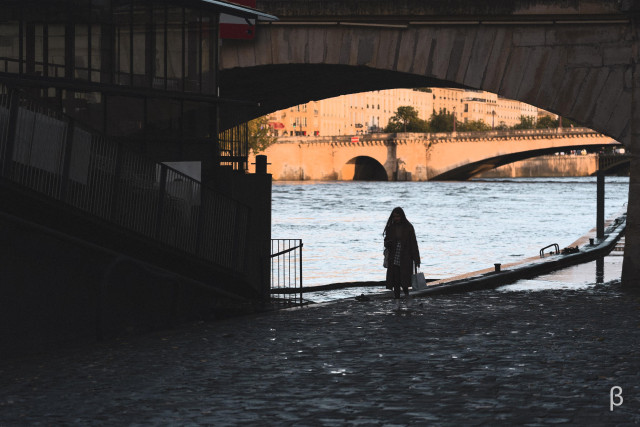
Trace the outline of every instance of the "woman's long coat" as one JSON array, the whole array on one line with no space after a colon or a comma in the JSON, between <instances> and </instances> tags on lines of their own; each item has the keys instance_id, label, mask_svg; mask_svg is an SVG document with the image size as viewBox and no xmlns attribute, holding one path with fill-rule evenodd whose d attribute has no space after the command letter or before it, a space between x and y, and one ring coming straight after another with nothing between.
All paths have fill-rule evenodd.
<instances>
[{"instance_id":1,"label":"woman's long coat","mask_svg":"<svg viewBox=\"0 0 640 427\"><path fill-rule=\"evenodd\" d=\"M386 278L387 280L387 288L392 289L393 285L392 269L398 240L401 242L400 264L400 275L401 281L400 285L404 288L411 286L411 277L413 273L413 263L420 264L420 256L414 228L407 220L400 223L392 223L386 231L385 238L385 247L389 252L388 265ZM396 236L400 235L399 240ZM397 231L398 226L401 229Z\"/></svg>"}]
</instances>

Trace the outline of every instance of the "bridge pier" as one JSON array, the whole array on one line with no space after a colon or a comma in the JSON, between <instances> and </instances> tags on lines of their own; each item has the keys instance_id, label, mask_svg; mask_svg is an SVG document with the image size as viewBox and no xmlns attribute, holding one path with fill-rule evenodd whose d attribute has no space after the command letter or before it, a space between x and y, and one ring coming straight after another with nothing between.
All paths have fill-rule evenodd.
<instances>
[{"instance_id":1,"label":"bridge pier","mask_svg":"<svg viewBox=\"0 0 640 427\"><path fill-rule=\"evenodd\" d=\"M632 153L631 159L630 172L629 193L627 209L627 222L625 234L625 244L622 274L622 283L625 288L640 289L640 160L635 153Z\"/></svg>"},{"instance_id":2,"label":"bridge pier","mask_svg":"<svg viewBox=\"0 0 640 427\"><path fill-rule=\"evenodd\" d=\"M384 164L384 168L387 173L388 181L396 181L397 177L398 167L399 169L397 154L397 146L395 141L391 141L385 144L387 149L387 156L386 160Z\"/></svg>"},{"instance_id":3,"label":"bridge pier","mask_svg":"<svg viewBox=\"0 0 640 427\"><path fill-rule=\"evenodd\" d=\"M627 209L627 219L625 233L625 243L622 274L621 281L624 288L635 290L640 290L640 160L638 156L640 152L640 76L637 64L640 57L638 42L640 35L637 29L633 35L633 47L631 65L629 120L629 135L626 146L630 152L629 181L629 191Z\"/></svg>"}]
</instances>

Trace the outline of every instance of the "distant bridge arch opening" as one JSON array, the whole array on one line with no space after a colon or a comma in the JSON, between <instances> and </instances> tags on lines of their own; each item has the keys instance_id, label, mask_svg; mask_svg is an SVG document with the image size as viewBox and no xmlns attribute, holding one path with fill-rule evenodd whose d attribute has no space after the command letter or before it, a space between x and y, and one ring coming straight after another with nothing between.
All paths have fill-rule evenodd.
<instances>
[{"instance_id":1,"label":"distant bridge arch opening","mask_svg":"<svg viewBox=\"0 0 640 427\"><path fill-rule=\"evenodd\" d=\"M471 162L461 166L453 168L447 171L430 178L430 180L438 181L449 180L467 180L483 172L505 165L527 159L567 151L584 149L590 152L596 152L605 147L596 145L587 144L583 145L563 146L557 146L541 149L535 149L510 153L484 159L479 161ZM615 145L622 145L614 141L613 141Z\"/></svg>"},{"instance_id":2,"label":"distant bridge arch opening","mask_svg":"<svg viewBox=\"0 0 640 427\"><path fill-rule=\"evenodd\" d=\"M366 156L357 156L346 163L343 167L341 172L342 180L365 181L388 181L388 175L383 165L374 158Z\"/></svg>"}]
</instances>

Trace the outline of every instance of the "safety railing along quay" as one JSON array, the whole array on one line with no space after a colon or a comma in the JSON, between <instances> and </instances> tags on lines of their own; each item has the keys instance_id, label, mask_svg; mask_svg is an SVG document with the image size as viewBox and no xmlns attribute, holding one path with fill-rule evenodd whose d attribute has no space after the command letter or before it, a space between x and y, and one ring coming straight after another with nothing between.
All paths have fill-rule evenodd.
<instances>
[{"instance_id":1,"label":"safety railing along quay","mask_svg":"<svg viewBox=\"0 0 640 427\"><path fill-rule=\"evenodd\" d=\"M127 149L122 142L109 139L76 126L73 120L24 96L21 92L0 85L0 177L19 186L64 203L91 215L115 224L123 228L237 273L244 273L249 210L248 206L204 186L198 181L166 165L152 161Z\"/></svg>"},{"instance_id":2,"label":"safety railing along quay","mask_svg":"<svg viewBox=\"0 0 640 427\"><path fill-rule=\"evenodd\" d=\"M299 305L303 304L303 296L302 287L303 283L302 268L302 252L303 244L301 239L271 239L271 278L270 276L271 288L272 302L285 305Z\"/></svg>"},{"instance_id":3,"label":"safety railing along quay","mask_svg":"<svg viewBox=\"0 0 640 427\"><path fill-rule=\"evenodd\" d=\"M540 248L539 255L540 253L540 258L544 258L544 252L546 249L553 248L555 249L555 252L550 252L550 255L557 254L561 253L560 252L560 249L558 244L557 243L553 243L541 249Z\"/></svg>"}]
</instances>

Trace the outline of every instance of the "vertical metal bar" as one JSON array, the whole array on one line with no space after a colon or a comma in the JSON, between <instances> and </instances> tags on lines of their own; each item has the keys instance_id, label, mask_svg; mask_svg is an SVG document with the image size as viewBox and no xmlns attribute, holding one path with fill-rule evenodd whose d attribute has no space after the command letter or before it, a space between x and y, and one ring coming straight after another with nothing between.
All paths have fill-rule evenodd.
<instances>
[{"instance_id":1,"label":"vertical metal bar","mask_svg":"<svg viewBox=\"0 0 640 427\"><path fill-rule=\"evenodd\" d=\"M163 218L164 203L165 197L167 174L167 169L166 165L162 164L159 166L161 167L160 182L158 203L157 204L156 221L154 234L156 239L160 240L161 236L161 226Z\"/></svg>"},{"instance_id":2,"label":"vertical metal bar","mask_svg":"<svg viewBox=\"0 0 640 427\"><path fill-rule=\"evenodd\" d=\"M110 205L110 211L109 213L111 221L118 223L118 214L120 194L120 177L122 169L122 159L123 161L122 147L120 143L118 143L115 148L116 148L115 159L114 158L115 163L111 188L112 188L112 199Z\"/></svg>"},{"instance_id":3,"label":"vertical metal bar","mask_svg":"<svg viewBox=\"0 0 640 427\"><path fill-rule=\"evenodd\" d=\"M93 69L92 58L93 54L92 49L93 49L92 42L92 25L90 22L87 26L87 51L88 55L87 57L88 79L89 83L93 81ZM73 67L75 70L75 61ZM75 35L74 36L74 43L75 41ZM75 27L73 32L75 33Z\"/></svg>"},{"instance_id":4,"label":"vertical metal bar","mask_svg":"<svg viewBox=\"0 0 640 427\"><path fill-rule=\"evenodd\" d=\"M11 89L8 94L9 100L9 115L7 127L7 137L4 152L4 156L0 165L0 175L6 177L10 177L11 163L12 165L17 128L17 124L19 101L19 92L15 89Z\"/></svg>"},{"instance_id":5,"label":"vertical metal bar","mask_svg":"<svg viewBox=\"0 0 640 427\"><path fill-rule=\"evenodd\" d=\"M181 55L182 53L181 60L181 79L179 85L180 91L185 92L186 68L186 10L183 6L182 11L181 36L182 48Z\"/></svg>"},{"instance_id":6,"label":"vertical metal bar","mask_svg":"<svg viewBox=\"0 0 640 427\"><path fill-rule=\"evenodd\" d=\"M49 43L48 36L48 26L47 22L42 24L43 50L43 56L42 60L43 70L43 76L47 77L49 74L49 58L48 47Z\"/></svg>"},{"instance_id":7,"label":"vertical metal bar","mask_svg":"<svg viewBox=\"0 0 640 427\"><path fill-rule=\"evenodd\" d=\"M302 268L303 264L302 256L303 244L301 239L298 241L299 245L299 264L300 284L300 304L304 303L303 302L303 272Z\"/></svg>"},{"instance_id":8,"label":"vertical metal bar","mask_svg":"<svg viewBox=\"0 0 640 427\"><path fill-rule=\"evenodd\" d=\"M133 86L134 78L134 23L133 25L134 19L134 2L130 2L129 19L129 50L130 48L129 57L129 69L130 67L129 76L129 86Z\"/></svg>"},{"instance_id":9,"label":"vertical metal bar","mask_svg":"<svg viewBox=\"0 0 640 427\"><path fill-rule=\"evenodd\" d=\"M153 9L151 5L146 5L145 42L145 67L146 83L147 87L153 87L153 80L156 73L155 70L155 62L156 34L153 19Z\"/></svg>"},{"instance_id":10,"label":"vertical metal bar","mask_svg":"<svg viewBox=\"0 0 640 427\"><path fill-rule=\"evenodd\" d=\"M604 239L605 207L605 175L603 170L599 169L597 173L597 219L596 217L597 225L597 239Z\"/></svg>"},{"instance_id":11,"label":"vertical metal bar","mask_svg":"<svg viewBox=\"0 0 640 427\"><path fill-rule=\"evenodd\" d=\"M202 236L204 225L204 210L206 197L206 193L205 189L201 184L197 184L197 188L199 188L200 206L199 204L197 223L196 229L195 244L195 254L198 256L202 256Z\"/></svg>"},{"instance_id":12,"label":"vertical metal bar","mask_svg":"<svg viewBox=\"0 0 640 427\"><path fill-rule=\"evenodd\" d=\"M203 32L203 15L200 11L199 18L199 33L197 38L198 42L198 69L197 73L198 83L199 88L198 92L202 94L202 78L203 70L202 65L203 61L202 58L203 54L202 50Z\"/></svg>"},{"instance_id":13,"label":"vertical metal bar","mask_svg":"<svg viewBox=\"0 0 640 427\"><path fill-rule=\"evenodd\" d=\"M24 26L23 11L24 5L20 9L19 33L19 74L24 74L24 64L25 60L24 55L24 41L25 35Z\"/></svg>"},{"instance_id":14,"label":"vertical metal bar","mask_svg":"<svg viewBox=\"0 0 640 427\"><path fill-rule=\"evenodd\" d=\"M242 226L241 215L241 210L239 206L236 206L235 212L234 225L235 231L233 234L233 238L232 242L233 248L231 264L236 269L241 271L243 266L242 257L240 253L240 249L241 245L240 239L243 239L244 237L241 232L240 227Z\"/></svg>"},{"instance_id":15,"label":"vertical metal bar","mask_svg":"<svg viewBox=\"0 0 640 427\"><path fill-rule=\"evenodd\" d=\"M168 7L166 1L163 4L164 18L163 29L164 35L163 52L164 63L163 65L164 69L163 78L164 82L163 87L167 91L168 73L168 56L167 58L168 50L168 43L167 39L168 35Z\"/></svg>"},{"instance_id":16,"label":"vertical metal bar","mask_svg":"<svg viewBox=\"0 0 640 427\"><path fill-rule=\"evenodd\" d=\"M73 79L75 66L75 24L71 23L67 23L65 26L65 51L64 55L65 59L65 65L64 70L65 78L70 80ZM89 42L88 51L89 82L91 79L91 72L90 68L91 60L91 47L90 43L91 37L91 32L89 28L88 37Z\"/></svg>"},{"instance_id":17,"label":"vertical metal bar","mask_svg":"<svg viewBox=\"0 0 640 427\"><path fill-rule=\"evenodd\" d=\"M66 202L69 184L69 177L72 155L74 134L75 132L75 122L70 118L67 124L67 129L64 146L64 157L62 169L61 184L60 200Z\"/></svg>"}]
</instances>

